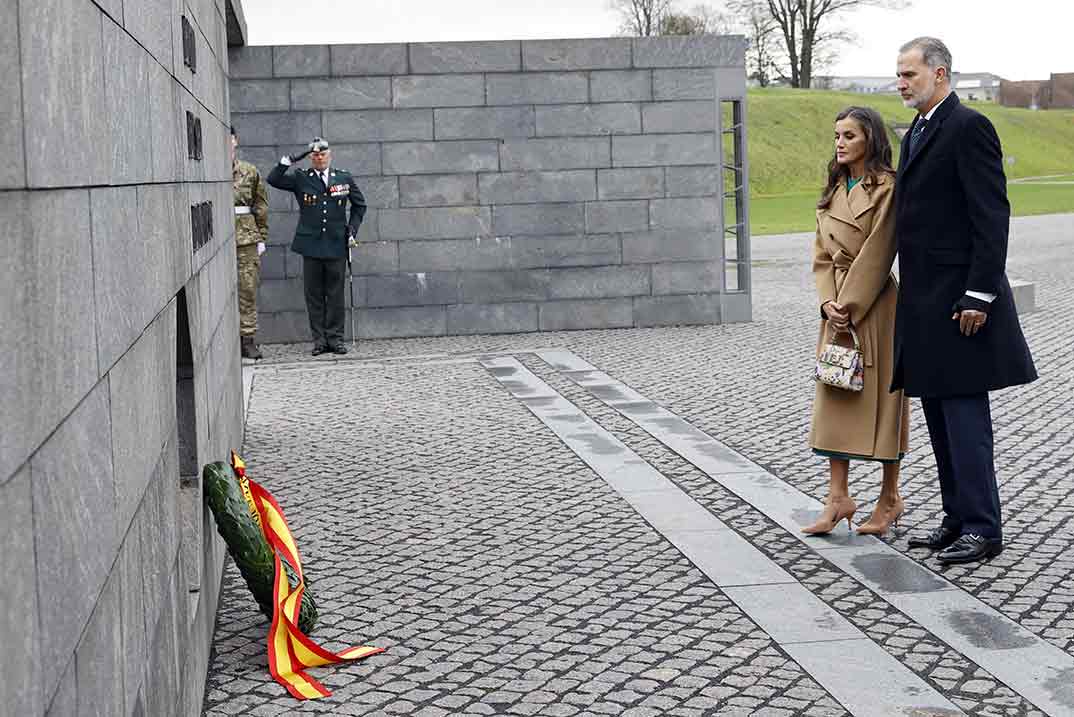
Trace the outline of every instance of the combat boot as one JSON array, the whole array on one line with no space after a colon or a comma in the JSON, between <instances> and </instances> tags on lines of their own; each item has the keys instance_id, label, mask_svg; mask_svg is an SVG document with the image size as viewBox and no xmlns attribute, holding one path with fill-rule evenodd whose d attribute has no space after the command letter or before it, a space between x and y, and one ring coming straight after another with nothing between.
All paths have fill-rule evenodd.
<instances>
[{"instance_id":1,"label":"combat boot","mask_svg":"<svg viewBox=\"0 0 1074 717\"><path fill-rule=\"evenodd\" d=\"M254 340L254 336L241 336L241 353L242 357L256 360L264 357Z\"/></svg>"}]
</instances>

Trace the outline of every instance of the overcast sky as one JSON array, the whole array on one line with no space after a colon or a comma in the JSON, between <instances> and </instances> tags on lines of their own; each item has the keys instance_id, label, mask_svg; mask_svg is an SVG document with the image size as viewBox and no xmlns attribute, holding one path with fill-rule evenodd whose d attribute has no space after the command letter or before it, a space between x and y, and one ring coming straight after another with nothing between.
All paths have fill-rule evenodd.
<instances>
[{"instance_id":1,"label":"overcast sky","mask_svg":"<svg viewBox=\"0 0 1074 717\"><path fill-rule=\"evenodd\" d=\"M355 0L243 0L251 45L284 44L354 43L596 37L617 35L618 19L605 0ZM1074 3L1069 0L1020 0L1014 3L991 0L915 0L909 9L898 11L866 9L845 16L845 24L859 35L858 44L845 46L830 73L842 75L893 75L898 45L916 35L930 34L943 38L953 52L955 71L996 73L1008 79L1044 79L1052 72L1074 72L1074 44L1070 35L1074 22ZM681 7L692 7L698 0L680 0ZM710 2L713 7L721 8L721 2Z\"/></svg>"}]
</instances>

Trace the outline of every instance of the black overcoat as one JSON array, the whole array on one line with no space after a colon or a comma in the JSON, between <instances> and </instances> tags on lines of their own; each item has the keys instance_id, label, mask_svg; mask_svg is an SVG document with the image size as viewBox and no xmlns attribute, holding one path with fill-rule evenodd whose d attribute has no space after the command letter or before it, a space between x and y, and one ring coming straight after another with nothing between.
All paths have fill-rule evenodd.
<instances>
[{"instance_id":1,"label":"black overcoat","mask_svg":"<svg viewBox=\"0 0 1074 717\"><path fill-rule=\"evenodd\" d=\"M913 125L902 143L895 193L897 246L900 274L895 333L895 363L892 390L903 388L908 396L945 397L979 393L1031 382L1038 376L1020 326L1005 271L1010 214L1000 141L989 119L962 104L953 92L940 104L926 127L913 156L908 156ZM971 337L961 335L958 321L952 320L952 307L968 290L996 294L985 326Z\"/></svg>"},{"instance_id":2,"label":"black overcoat","mask_svg":"<svg viewBox=\"0 0 1074 717\"><path fill-rule=\"evenodd\" d=\"M291 247L293 251L304 256L316 258L343 258L347 256L347 235L356 235L366 210L366 203L351 174L345 170L329 167L329 187L325 186L313 169L295 169L289 172L288 167L278 163L270 172L266 180L272 187L293 193L299 205L300 213L299 220ZM348 221L347 210L350 204L350 216Z\"/></svg>"}]
</instances>

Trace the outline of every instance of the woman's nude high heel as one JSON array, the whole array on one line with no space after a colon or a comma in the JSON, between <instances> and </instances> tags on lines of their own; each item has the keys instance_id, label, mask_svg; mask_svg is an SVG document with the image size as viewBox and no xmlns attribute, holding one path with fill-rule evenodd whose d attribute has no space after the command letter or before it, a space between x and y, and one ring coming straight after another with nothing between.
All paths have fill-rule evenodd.
<instances>
[{"instance_id":1,"label":"woman's nude high heel","mask_svg":"<svg viewBox=\"0 0 1074 717\"><path fill-rule=\"evenodd\" d=\"M859 535L885 535L891 527L897 527L898 521L904 510L904 503L901 497L896 497L894 501L884 500L879 501L869 519L856 529Z\"/></svg>"},{"instance_id":2,"label":"woman's nude high heel","mask_svg":"<svg viewBox=\"0 0 1074 717\"><path fill-rule=\"evenodd\" d=\"M857 509L855 502L848 496L830 497L818 521L812 525L802 529L802 533L813 535L824 535L829 533L837 526L839 522L845 519L850 530L851 520Z\"/></svg>"}]
</instances>

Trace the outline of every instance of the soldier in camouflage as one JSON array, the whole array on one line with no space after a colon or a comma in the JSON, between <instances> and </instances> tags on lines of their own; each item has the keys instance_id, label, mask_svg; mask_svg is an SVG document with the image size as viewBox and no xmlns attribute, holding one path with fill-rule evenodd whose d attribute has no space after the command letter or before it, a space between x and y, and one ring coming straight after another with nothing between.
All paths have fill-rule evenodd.
<instances>
[{"instance_id":1,"label":"soldier in camouflage","mask_svg":"<svg viewBox=\"0 0 1074 717\"><path fill-rule=\"evenodd\" d=\"M268 227L268 201L266 187L256 167L237 158L238 138L233 127L231 133L231 155L233 171L233 185L238 273L238 299L240 319L240 331L241 353L244 358L261 359L262 354L255 340L257 328L257 296L260 273L260 255L264 253L269 234Z\"/></svg>"}]
</instances>

